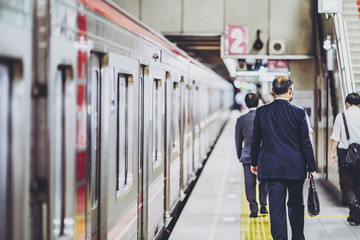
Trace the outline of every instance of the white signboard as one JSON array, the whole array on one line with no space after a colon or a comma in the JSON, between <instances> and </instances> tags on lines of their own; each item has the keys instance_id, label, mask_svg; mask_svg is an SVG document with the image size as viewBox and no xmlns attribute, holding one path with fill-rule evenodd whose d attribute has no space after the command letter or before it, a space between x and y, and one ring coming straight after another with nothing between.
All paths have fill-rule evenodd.
<instances>
[{"instance_id":1,"label":"white signboard","mask_svg":"<svg viewBox=\"0 0 360 240\"><path fill-rule=\"evenodd\" d=\"M318 3L318 12L321 13L341 13L342 11L342 0L319 0Z\"/></svg>"},{"instance_id":2,"label":"white signboard","mask_svg":"<svg viewBox=\"0 0 360 240\"><path fill-rule=\"evenodd\" d=\"M293 99L291 103L297 106L304 108L308 115L310 119L311 127L315 126L314 125L314 91L298 90L295 89Z\"/></svg>"}]
</instances>

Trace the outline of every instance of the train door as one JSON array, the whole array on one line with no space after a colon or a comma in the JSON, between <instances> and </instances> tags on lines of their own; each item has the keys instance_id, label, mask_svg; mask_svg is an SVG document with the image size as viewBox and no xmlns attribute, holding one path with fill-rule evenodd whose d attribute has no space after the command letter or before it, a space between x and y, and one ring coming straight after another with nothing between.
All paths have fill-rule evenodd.
<instances>
[{"instance_id":1,"label":"train door","mask_svg":"<svg viewBox=\"0 0 360 240\"><path fill-rule=\"evenodd\" d=\"M145 158L144 160L145 178L142 185L146 187L143 197L143 206L145 209L145 214L143 219L145 222L143 227L145 228L143 231L145 239L154 239L159 235L164 224L163 219L164 204L163 200L164 194L164 163L165 159L164 150L164 140L165 96L164 98L165 90L165 72L163 68L156 64L149 65L149 80L144 82L144 129L145 133L144 137Z\"/></svg>"},{"instance_id":2,"label":"train door","mask_svg":"<svg viewBox=\"0 0 360 240\"><path fill-rule=\"evenodd\" d=\"M190 178L190 182L193 178L195 174L194 173L195 169L194 158L194 137L193 114L193 93L192 95L193 88L192 84L188 84L186 88L187 89L187 93L186 93L188 101L187 102L188 106L187 107L188 116L187 114L187 121L188 129L187 127L188 133L188 142L187 146L188 150L188 170L188 174Z\"/></svg>"},{"instance_id":3,"label":"train door","mask_svg":"<svg viewBox=\"0 0 360 240\"><path fill-rule=\"evenodd\" d=\"M165 151L166 155L164 168L165 194L164 202L165 216L164 222L166 227L169 223L171 219L170 213L175 206L179 199L180 189L180 155L179 139L180 133L179 122L180 118L179 111L179 83L175 81L176 75L174 74L170 75L167 71L166 78L165 97L166 101L165 104L166 128Z\"/></svg>"},{"instance_id":4,"label":"train door","mask_svg":"<svg viewBox=\"0 0 360 240\"><path fill-rule=\"evenodd\" d=\"M138 228L137 222L138 214L138 188L137 184L138 166L138 100L136 95L138 87L138 78L133 76L138 76L138 62L132 59L110 52L108 56L107 66L103 69L104 73L104 77L102 80L103 95L102 102L103 109L102 114L102 139L101 180L101 197L103 200L101 206L101 216L102 232L101 236L110 239L136 239Z\"/></svg>"},{"instance_id":5,"label":"train door","mask_svg":"<svg viewBox=\"0 0 360 240\"><path fill-rule=\"evenodd\" d=\"M147 234L147 208L146 204L147 200L146 198L147 194L146 176L146 171L147 171L145 159L146 159L146 151L145 149L146 145L143 139L147 138L147 131L145 131L145 119L148 119L145 115L145 111L144 88L145 82L149 82L149 70L148 66L140 65L139 75L138 96L138 110L139 114L138 129L139 134L138 141L138 154L139 158L138 169L138 204L137 211L138 219L137 223L138 235L137 240L143 240Z\"/></svg>"},{"instance_id":6,"label":"train door","mask_svg":"<svg viewBox=\"0 0 360 240\"><path fill-rule=\"evenodd\" d=\"M193 83L192 93L193 99L193 110L192 108L193 116L193 135L194 133L193 142L193 146L194 152L193 150L194 162L194 169L195 171L199 169L201 165L200 159L200 154L201 150L200 145L200 131L199 112L199 108L198 101L199 103L198 87L195 81Z\"/></svg>"},{"instance_id":7,"label":"train door","mask_svg":"<svg viewBox=\"0 0 360 240\"><path fill-rule=\"evenodd\" d=\"M178 202L180 197L180 123L181 119L180 114L180 89L179 82L174 81L174 77L168 83L167 92L168 90L167 99L167 110L168 122L167 130L169 134L167 134L168 138L165 142L168 144L167 149L168 155L167 162L168 166L167 169L166 178L168 179L167 183L166 204L165 206L166 212L165 214L166 218L165 224L170 220L170 214Z\"/></svg>"},{"instance_id":8,"label":"train door","mask_svg":"<svg viewBox=\"0 0 360 240\"><path fill-rule=\"evenodd\" d=\"M204 92L203 87L201 84L198 88L199 100L199 104L198 102L199 109L198 107L199 114L200 134L200 156L200 160L202 161L207 158L206 157L207 151L205 141L206 120L206 113L205 115L206 104Z\"/></svg>"},{"instance_id":9,"label":"train door","mask_svg":"<svg viewBox=\"0 0 360 240\"><path fill-rule=\"evenodd\" d=\"M53 91L54 95L52 111L54 113L51 120L50 134L51 144L51 155L53 159L51 183L51 190L54 204L50 210L54 219L52 220L54 228L52 232L55 238L62 237L72 238L74 234L74 221L73 216L75 205L75 199L74 195L75 189L75 150L76 142L75 138L76 128L76 101L75 84L73 80L73 72L71 66L66 66L60 65L57 69L55 83Z\"/></svg>"},{"instance_id":10,"label":"train door","mask_svg":"<svg viewBox=\"0 0 360 240\"><path fill-rule=\"evenodd\" d=\"M12 230L11 221L11 193L10 189L11 185L10 175L11 169L11 134L11 104L11 92L10 69L4 63L0 63L0 214L0 231L5 239L12 239L12 235L11 230Z\"/></svg>"},{"instance_id":11,"label":"train door","mask_svg":"<svg viewBox=\"0 0 360 240\"><path fill-rule=\"evenodd\" d=\"M90 74L88 82L87 102L88 104L88 135L87 164L88 169L87 180L88 184L87 189L86 203L87 219L87 239L100 239L100 169L101 147L101 85L101 59L99 55L91 54L90 59Z\"/></svg>"},{"instance_id":12,"label":"train door","mask_svg":"<svg viewBox=\"0 0 360 240\"><path fill-rule=\"evenodd\" d=\"M188 114L188 97L185 82L183 78L180 83L180 109L181 107L180 113L181 125L180 123L181 131L181 137L180 141L181 141L180 145L181 149L181 168L180 172L181 182L181 193L182 195L185 191L188 185L189 174L189 166L188 139L188 120L187 122Z\"/></svg>"},{"instance_id":13,"label":"train door","mask_svg":"<svg viewBox=\"0 0 360 240\"><path fill-rule=\"evenodd\" d=\"M171 182L170 175L171 155L170 149L171 151L171 123L172 113L174 105L172 103L172 94L173 96L172 87L172 81L170 72L166 72L165 89L165 132L164 137L165 135L164 144L165 153L164 174L164 223L166 227L170 221L170 186Z\"/></svg>"},{"instance_id":14,"label":"train door","mask_svg":"<svg viewBox=\"0 0 360 240\"><path fill-rule=\"evenodd\" d=\"M205 108L204 112L205 112L206 123L205 138L205 142L207 153L210 149L212 144L211 143L211 136L212 124L212 120L211 101L211 91L210 89L205 87L204 91L205 95L204 98L206 102L205 107L203 108Z\"/></svg>"},{"instance_id":15,"label":"train door","mask_svg":"<svg viewBox=\"0 0 360 240\"><path fill-rule=\"evenodd\" d=\"M1 239L23 239L27 237L29 233L28 225L29 209L29 172L30 167L29 163L30 145L30 92L25 83L26 79L24 75L23 63L19 60L0 59L0 227Z\"/></svg>"}]
</instances>

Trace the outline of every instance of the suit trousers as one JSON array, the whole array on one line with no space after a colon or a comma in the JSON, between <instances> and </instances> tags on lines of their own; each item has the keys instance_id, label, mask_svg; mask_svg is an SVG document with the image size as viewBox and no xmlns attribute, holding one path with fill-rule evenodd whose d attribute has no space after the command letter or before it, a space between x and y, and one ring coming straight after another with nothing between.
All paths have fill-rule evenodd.
<instances>
[{"instance_id":1,"label":"suit trousers","mask_svg":"<svg viewBox=\"0 0 360 240\"><path fill-rule=\"evenodd\" d=\"M269 196L269 206L271 229L271 233L274 240L288 240L287 231L286 208L285 204L287 193L289 193L287 204L288 208L288 215L292 232L292 240L305 240L303 232L304 228L304 213L303 194L303 190L304 180L276 179L266 179L267 184L267 188Z\"/></svg>"},{"instance_id":2,"label":"suit trousers","mask_svg":"<svg viewBox=\"0 0 360 240\"><path fill-rule=\"evenodd\" d=\"M341 189L343 192L343 194L349 207L355 204L360 204L360 181L359 174L360 176L360 171L359 169L355 169L351 167L346 166L342 166L341 162L343 158L345 158L347 151L347 149L338 149L337 152L338 156L339 176Z\"/></svg>"},{"instance_id":3,"label":"suit trousers","mask_svg":"<svg viewBox=\"0 0 360 240\"><path fill-rule=\"evenodd\" d=\"M245 184L245 190L247 201L249 202L249 206L251 213L257 213L258 211L258 204L256 200L256 186L257 176L251 172L251 166L249 162L249 164L245 164L243 163L244 172ZM260 205L262 206L266 206L267 204L267 194L266 183L263 181L259 180L259 186L258 184L259 190L259 195Z\"/></svg>"}]
</instances>

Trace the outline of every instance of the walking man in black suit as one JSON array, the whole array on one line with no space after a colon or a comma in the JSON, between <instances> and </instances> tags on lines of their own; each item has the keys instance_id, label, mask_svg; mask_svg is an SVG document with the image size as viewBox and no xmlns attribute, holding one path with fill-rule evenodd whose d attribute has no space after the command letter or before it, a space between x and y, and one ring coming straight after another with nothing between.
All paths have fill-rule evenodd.
<instances>
[{"instance_id":1,"label":"walking man in black suit","mask_svg":"<svg viewBox=\"0 0 360 240\"><path fill-rule=\"evenodd\" d=\"M256 175L251 172L250 166L251 162L250 155L251 141L251 137L253 126L253 122L255 115L255 111L259 104L259 98L256 94L252 93L248 93L245 97L245 101L246 105L249 109L249 112L241 116L237 119L236 126L236 130L235 139L237 154L239 161L243 164L245 183L245 189L247 201L249 202L250 212L250 217L252 218L257 217L258 213L258 204L256 200ZM266 207L267 203L267 196L266 183L262 181L259 181L259 187L260 213L263 214L268 214Z\"/></svg>"},{"instance_id":2,"label":"walking man in black suit","mask_svg":"<svg viewBox=\"0 0 360 240\"><path fill-rule=\"evenodd\" d=\"M289 193L287 204L288 206L288 215L291 227L293 240L301 240L305 239L303 234L304 224L303 184L307 176L316 176L316 169L312 145L309 136L308 126L304 109L294 106L288 101L292 99L293 93L293 81L287 77L281 76L274 79L272 84L275 100L271 103L258 108L254 119L253 136L253 140L251 146L251 171L259 176L258 178L266 181L269 197L269 204L271 227L271 233L274 240L288 240L287 231L286 208L285 204L287 192Z\"/></svg>"}]
</instances>

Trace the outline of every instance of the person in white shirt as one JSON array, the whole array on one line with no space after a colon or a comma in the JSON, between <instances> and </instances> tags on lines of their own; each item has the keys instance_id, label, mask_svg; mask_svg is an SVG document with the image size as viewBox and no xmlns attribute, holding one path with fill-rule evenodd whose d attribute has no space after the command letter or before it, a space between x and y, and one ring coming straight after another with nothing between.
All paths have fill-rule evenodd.
<instances>
[{"instance_id":1,"label":"person in white shirt","mask_svg":"<svg viewBox=\"0 0 360 240\"><path fill-rule=\"evenodd\" d=\"M359 205L360 201L360 170L342 164L347 152L348 147L352 143L360 143L360 96L356 93L350 93L346 98L345 102L346 106L345 116L350 137L348 141L343 118L341 112L337 115L334 123L332 135L330 136L331 140L331 162L336 163L336 148L337 150L340 184L340 185L350 210L348 220L349 222L353 222L357 225L360 224L360 209Z\"/></svg>"}]
</instances>

